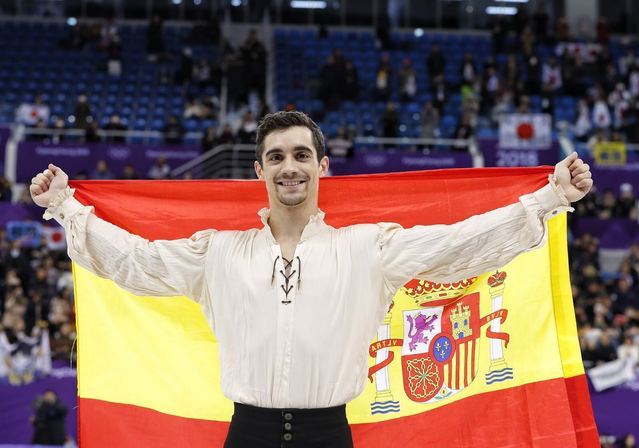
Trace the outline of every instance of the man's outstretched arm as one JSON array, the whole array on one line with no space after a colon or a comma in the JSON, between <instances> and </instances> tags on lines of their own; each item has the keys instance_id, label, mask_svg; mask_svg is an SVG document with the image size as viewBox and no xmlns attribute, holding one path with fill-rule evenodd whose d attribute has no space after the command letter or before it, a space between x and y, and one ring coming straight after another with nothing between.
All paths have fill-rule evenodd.
<instances>
[{"instance_id":1,"label":"man's outstretched arm","mask_svg":"<svg viewBox=\"0 0 639 448\"><path fill-rule=\"evenodd\" d=\"M139 295L167 296L185 295L199 301L205 293L205 282L204 278L206 255L214 231L201 231L187 239L150 241L128 232L95 216L92 207L84 206L73 197L73 190L68 187L68 176L57 166L50 164L47 169L35 176L32 180L30 191L33 200L37 205L47 208L45 219L55 218L65 229L69 257L81 266L102 277L111 279L122 288Z\"/></svg>"},{"instance_id":2,"label":"man's outstretched arm","mask_svg":"<svg viewBox=\"0 0 639 448\"><path fill-rule=\"evenodd\" d=\"M473 216L463 221L450 225L417 226L407 229L395 224L379 224L381 245L380 252L383 274L392 289L398 288L413 278L421 278L436 282L451 282L475 276L501 267L523 252L536 248L543 244L546 232L546 220L559 211L571 210L570 203L580 200L591 189L593 181L589 167L574 153L556 165L554 173L549 180L549 184L533 193L521 196L517 203L482 214Z\"/></svg>"}]
</instances>

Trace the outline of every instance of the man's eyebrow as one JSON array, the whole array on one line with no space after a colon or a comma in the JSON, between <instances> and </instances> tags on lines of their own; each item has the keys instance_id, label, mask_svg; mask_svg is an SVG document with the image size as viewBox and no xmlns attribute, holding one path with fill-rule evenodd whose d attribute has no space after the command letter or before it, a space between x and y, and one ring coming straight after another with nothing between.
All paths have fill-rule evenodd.
<instances>
[{"instance_id":1,"label":"man's eyebrow","mask_svg":"<svg viewBox=\"0 0 639 448\"><path fill-rule=\"evenodd\" d=\"M282 149L278 148L279 147L275 147L267 150L264 155L267 156L270 154L275 153L279 153L283 152Z\"/></svg>"},{"instance_id":2,"label":"man's eyebrow","mask_svg":"<svg viewBox=\"0 0 639 448\"><path fill-rule=\"evenodd\" d=\"M294 147L294 151L305 151L312 152L312 149L306 146L302 145L298 145Z\"/></svg>"}]
</instances>

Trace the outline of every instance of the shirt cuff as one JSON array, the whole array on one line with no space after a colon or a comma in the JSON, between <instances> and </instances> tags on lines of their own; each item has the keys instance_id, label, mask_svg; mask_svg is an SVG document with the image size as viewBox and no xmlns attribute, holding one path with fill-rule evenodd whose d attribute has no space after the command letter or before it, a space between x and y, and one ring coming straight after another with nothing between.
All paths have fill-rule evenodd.
<instances>
[{"instance_id":1,"label":"shirt cuff","mask_svg":"<svg viewBox=\"0 0 639 448\"><path fill-rule=\"evenodd\" d=\"M554 176L549 174L549 183L545 186L533 193L533 196L543 211L545 215L549 215L554 216L561 212L570 211L570 212L574 211L569 202L562 187L558 185Z\"/></svg>"},{"instance_id":2,"label":"shirt cuff","mask_svg":"<svg viewBox=\"0 0 639 448\"><path fill-rule=\"evenodd\" d=\"M46 220L54 219L61 224L69 220L85 207L85 206L78 201L73 197L75 190L68 187L59 192L57 196L52 200L42 217Z\"/></svg>"}]
</instances>

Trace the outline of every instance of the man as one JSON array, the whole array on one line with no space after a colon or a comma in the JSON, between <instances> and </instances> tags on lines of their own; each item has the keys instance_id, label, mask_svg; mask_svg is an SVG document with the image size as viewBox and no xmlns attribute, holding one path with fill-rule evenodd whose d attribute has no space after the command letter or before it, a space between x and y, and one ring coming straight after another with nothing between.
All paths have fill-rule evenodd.
<instances>
[{"instance_id":1,"label":"man","mask_svg":"<svg viewBox=\"0 0 639 448\"><path fill-rule=\"evenodd\" d=\"M65 443L66 437L65 419L67 412L67 408L59 399L56 393L51 390L46 390L42 396L38 396L34 404L35 416L31 416L31 420L34 427L34 434L32 440L32 444L45 445L61 445Z\"/></svg>"},{"instance_id":2,"label":"man","mask_svg":"<svg viewBox=\"0 0 639 448\"><path fill-rule=\"evenodd\" d=\"M418 226L408 229L392 223L364 224L336 229L324 223L324 213L318 209L319 179L328 172L329 160L324 154L324 137L315 123L299 111L268 114L258 126L255 171L267 188L270 209L260 211L264 228L245 231L200 231L187 239L151 242L131 234L96 217L91 210L74 199L63 170L53 165L33 178L30 190L35 203L46 208L45 218L55 218L67 231L69 254L76 263L134 293L157 296L186 295L199 303L219 343L222 389L225 395L236 403L225 447L353 447L345 412L345 404L360 394L366 382L368 347L397 290L410 279L423 278L443 283L470 277L501 267L520 253L543 244L546 218L584 196L592 185L590 169L574 154L558 164L550 183L534 193L520 197L520 202L449 226Z\"/></svg>"}]
</instances>

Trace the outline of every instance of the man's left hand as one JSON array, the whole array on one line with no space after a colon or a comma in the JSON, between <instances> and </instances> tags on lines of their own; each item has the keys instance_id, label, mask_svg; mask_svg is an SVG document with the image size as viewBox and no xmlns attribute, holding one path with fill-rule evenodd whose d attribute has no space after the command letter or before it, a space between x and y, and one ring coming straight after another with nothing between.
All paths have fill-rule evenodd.
<instances>
[{"instance_id":1,"label":"man's left hand","mask_svg":"<svg viewBox=\"0 0 639 448\"><path fill-rule=\"evenodd\" d=\"M589 165L585 163L579 158L577 152L573 153L557 164L556 163L554 174L558 185L560 185L565 193L568 200L572 203L580 200L589 192L593 185L592 174Z\"/></svg>"}]
</instances>

